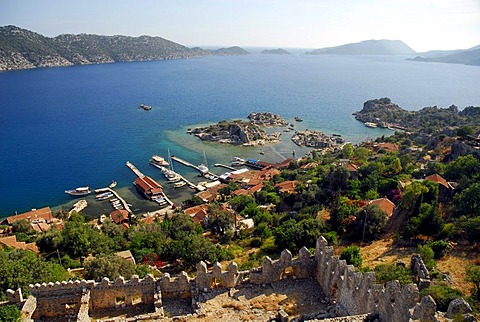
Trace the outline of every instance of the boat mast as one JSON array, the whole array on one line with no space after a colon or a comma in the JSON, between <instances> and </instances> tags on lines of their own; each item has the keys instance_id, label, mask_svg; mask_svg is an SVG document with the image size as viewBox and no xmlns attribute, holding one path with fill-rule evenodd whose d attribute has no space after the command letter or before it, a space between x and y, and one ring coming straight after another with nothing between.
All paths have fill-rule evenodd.
<instances>
[{"instance_id":1,"label":"boat mast","mask_svg":"<svg viewBox=\"0 0 480 322\"><path fill-rule=\"evenodd\" d=\"M171 157L170 151L168 147L168 157L169 169L172 171L174 171L173 167L173 163Z\"/></svg>"}]
</instances>

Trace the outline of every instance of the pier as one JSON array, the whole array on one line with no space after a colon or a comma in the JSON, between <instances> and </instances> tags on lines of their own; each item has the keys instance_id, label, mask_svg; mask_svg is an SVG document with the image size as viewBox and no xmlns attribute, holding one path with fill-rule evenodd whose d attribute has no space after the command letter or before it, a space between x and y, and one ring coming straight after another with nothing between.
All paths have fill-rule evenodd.
<instances>
[{"instance_id":1,"label":"pier","mask_svg":"<svg viewBox=\"0 0 480 322\"><path fill-rule=\"evenodd\" d=\"M171 156L171 159L188 167L191 167L200 172L201 172L200 168L191 163L179 158L175 156Z\"/></svg>"},{"instance_id":2,"label":"pier","mask_svg":"<svg viewBox=\"0 0 480 322\"><path fill-rule=\"evenodd\" d=\"M129 213L133 214L127 202L115 191L111 188L109 187L105 187L107 188L103 188L95 189L95 193L111 192L121 203L124 209L128 211Z\"/></svg>"},{"instance_id":3,"label":"pier","mask_svg":"<svg viewBox=\"0 0 480 322\"><path fill-rule=\"evenodd\" d=\"M221 167L225 168L229 170L236 171L237 169L230 166L218 163L217 164L216 162L215 167Z\"/></svg>"},{"instance_id":4,"label":"pier","mask_svg":"<svg viewBox=\"0 0 480 322\"><path fill-rule=\"evenodd\" d=\"M200 172L200 174L208 179L215 180L219 179L217 175L209 171L205 173L200 168L200 167L193 164L189 162L175 156L171 156L171 159L175 161L188 167L190 167ZM197 186L187 181L186 179L181 176L183 180L193 188L194 188L200 191L202 191L205 189L200 190Z\"/></svg>"},{"instance_id":5,"label":"pier","mask_svg":"<svg viewBox=\"0 0 480 322\"><path fill-rule=\"evenodd\" d=\"M132 162L127 161L126 163L127 167L128 167L140 178L142 178L146 176L131 163Z\"/></svg>"}]
</instances>

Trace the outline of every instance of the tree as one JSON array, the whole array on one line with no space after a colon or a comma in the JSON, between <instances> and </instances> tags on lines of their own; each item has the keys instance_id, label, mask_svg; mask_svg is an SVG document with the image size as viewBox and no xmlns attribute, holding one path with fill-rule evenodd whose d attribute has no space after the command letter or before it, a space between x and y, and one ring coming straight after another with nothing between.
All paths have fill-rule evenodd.
<instances>
[{"instance_id":1,"label":"tree","mask_svg":"<svg viewBox=\"0 0 480 322\"><path fill-rule=\"evenodd\" d=\"M234 225L235 215L219 207L218 205L212 204L209 209L209 219L207 224L207 228L214 234L218 236L224 235L227 231L232 229L233 225Z\"/></svg>"},{"instance_id":2,"label":"tree","mask_svg":"<svg viewBox=\"0 0 480 322\"><path fill-rule=\"evenodd\" d=\"M133 263L127 260L116 255L108 255L106 256L99 256L90 260L86 261L84 265L85 269L85 277L88 279L92 279L98 281L100 281L103 277L107 277L111 280L113 280L120 276L122 276L127 279L131 278L131 277L135 272L135 267Z\"/></svg>"},{"instance_id":3,"label":"tree","mask_svg":"<svg viewBox=\"0 0 480 322\"><path fill-rule=\"evenodd\" d=\"M251 204L255 204L255 199L251 196L246 195L242 195L240 196L236 196L232 198L229 202L233 209L234 209L238 212L240 212L244 209Z\"/></svg>"},{"instance_id":4,"label":"tree","mask_svg":"<svg viewBox=\"0 0 480 322\"><path fill-rule=\"evenodd\" d=\"M32 231L34 232L30 222L26 219L19 219L21 220L17 220L12 223L12 229L14 233L31 233Z\"/></svg>"},{"instance_id":5,"label":"tree","mask_svg":"<svg viewBox=\"0 0 480 322\"><path fill-rule=\"evenodd\" d=\"M340 255L340 259L342 260L346 260L347 264L352 265L353 265L358 268L362 266L362 262L363 262L362 256L360 252L360 247L358 246L347 246L342 252Z\"/></svg>"},{"instance_id":6,"label":"tree","mask_svg":"<svg viewBox=\"0 0 480 322\"><path fill-rule=\"evenodd\" d=\"M354 150L352 144L348 143L349 144L345 144L342 150L342 157L346 159L348 159L352 158L354 154Z\"/></svg>"},{"instance_id":7,"label":"tree","mask_svg":"<svg viewBox=\"0 0 480 322\"><path fill-rule=\"evenodd\" d=\"M465 137L469 135L473 135L475 131L473 127L471 126L461 126L457 131L457 135L461 137Z\"/></svg>"},{"instance_id":8,"label":"tree","mask_svg":"<svg viewBox=\"0 0 480 322\"><path fill-rule=\"evenodd\" d=\"M471 218L475 217L480 216L480 182L476 182L471 185L458 194L454 198L454 204L456 208L457 215L464 215Z\"/></svg>"},{"instance_id":9,"label":"tree","mask_svg":"<svg viewBox=\"0 0 480 322\"><path fill-rule=\"evenodd\" d=\"M475 289L475 296L477 301L480 301L480 265L472 265L474 266L469 266L466 271L466 281L468 281L474 283Z\"/></svg>"},{"instance_id":10,"label":"tree","mask_svg":"<svg viewBox=\"0 0 480 322\"><path fill-rule=\"evenodd\" d=\"M30 284L68 280L68 273L62 266L56 263L46 261L32 252L27 250L13 249L15 250L0 250L0 291L4 292L8 289L16 289L21 288L27 291L29 283Z\"/></svg>"},{"instance_id":11,"label":"tree","mask_svg":"<svg viewBox=\"0 0 480 322\"><path fill-rule=\"evenodd\" d=\"M380 233L386 225L388 216L377 204L371 204L366 206L362 209L358 211L356 215L356 219L354 223L354 235L358 240L358 238L370 240L374 239L376 235Z\"/></svg>"}]
</instances>

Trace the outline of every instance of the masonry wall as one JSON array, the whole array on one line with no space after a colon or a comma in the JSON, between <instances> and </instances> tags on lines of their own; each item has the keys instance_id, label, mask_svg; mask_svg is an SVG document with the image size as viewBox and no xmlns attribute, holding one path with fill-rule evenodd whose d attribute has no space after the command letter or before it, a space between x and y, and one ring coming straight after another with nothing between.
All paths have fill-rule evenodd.
<instances>
[{"instance_id":1,"label":"masonry wall","mask_svg":"<svg viewBox=\"0 0 480 322\"><path fill-rule=\"evenodd\" d=\"M175 278L166 273L160 280L150 275L141 280L136 276L127 281L121 277L112 282L105 278L99 283L92 281L81 281L30 285L31 293L36 302L36 310L33 300L29 310L35 309L32 319L42 318L46 320L65 316L74 317L78 321L88 321L88 316L106 310L123 309L127 310L131 307L143 307L149 318L163 316L162 298L191 298L194 309L197 302L195 297L198 292L208 292L217 288L230 288L246 284L260 285L276 282L285 278L315 278L323 292L336 306L336 312L340 317L370 313L377 313L382 321L407 321L414 319L425 321L433 321L437 305L430 296L420 298L418 285L414 284L402 286L396 281L376 285L374 272L361 273L334 254L334 250L322 236L317 242L315 255L311 255L305 247L299 251L298 257L294 258L288 250L283 251L279 260L272 260L267 256L263 261L261 267L247 271L239 271L236 263L231 262L226 271L222 270L221 265L216 262L210 271L204 262L197 263L197 275L195 279L189 278L185 271ZM419 285L425 285L429 280L428 271L420 257L413 256L411 266L412 270L418 278ZM20 291L10 291L8 293L9 303L24 303Z\"/></svg>"}]
</instances>

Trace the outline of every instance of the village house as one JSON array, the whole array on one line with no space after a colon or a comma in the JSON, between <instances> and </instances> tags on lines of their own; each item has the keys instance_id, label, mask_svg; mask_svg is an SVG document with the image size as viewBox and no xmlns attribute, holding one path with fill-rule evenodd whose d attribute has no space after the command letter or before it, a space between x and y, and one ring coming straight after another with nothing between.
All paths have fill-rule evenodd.
<instances>
[{"instance_id":1,"label":"village house","mask_svg":"<svg viewBox=\"0 0 480 322\"><path fill-rule=\"evenodd\" d=\"M371 205L370 204L378 205L380 209L386 213L388 217L391 217L396 207L394 203L389 200L388 198L384 197L385 198L381 198L373 200L372 200L367 204Z\"/></svg>"},{"instance_id":2,"label":"village house","mask_svg":"<svg viewBox=\"0 0 480 322\"><path fill-rule=\"evenodd\" d=\"M4 237L0 237L0 245L2 245L13 248L18 249L30 250L36 253L40 251L35 243L30 243L20 242L16 240L16 236L14 235L12 236Z\"/></svg>"},{"instance_id":3,"label":"village house","mask_svg":"<svg viewBox=\"0 0 480 322\"><path fill-rule=\"evenodd\" d=\"M118 209L116 210L115 210L110 213L110 217L113 222L118 225L122 225L126 223L128 224L129 222L129 212L123 209Z\"/></svg>"},{"instance_id":4,"label":"village house","mask_svg":"<svg viewBox=\"0 0 480 322\"><path fill-rule=\"evenodd\" d=\"M454 189L452 185L448 182L441 176L437 174L433 174L424 178L426 180L437 183L439 186L439 196L440 200L444 201L449 199L451 197L453 189Z\"/></svg>"},{"instance_id":5,"label":"village house","mask_svg":"<svg viewBox=\"0 0 480 322\"><path fill-rule=\"evenodd\" d=\"M295 179L294 181L285 181L277 184L273 187L280 193L288 193L292 194L296 193L296 190L295 189L298 183Z\"/></svg>"}]
</instances>

